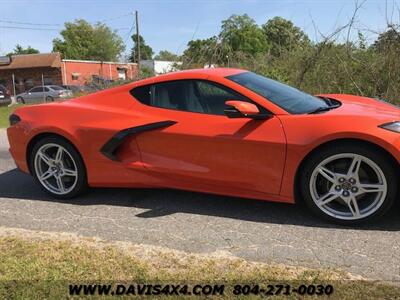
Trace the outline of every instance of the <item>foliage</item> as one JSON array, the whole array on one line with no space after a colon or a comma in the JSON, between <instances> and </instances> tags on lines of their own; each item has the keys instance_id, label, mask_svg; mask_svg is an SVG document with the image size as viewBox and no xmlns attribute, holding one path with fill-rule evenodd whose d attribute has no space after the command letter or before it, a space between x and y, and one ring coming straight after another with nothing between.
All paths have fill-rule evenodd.
<instances>
[{"instance_id":1,"label":"foliage","mask_svg":"<svg viewBox=\"0 0 400 300\"><path fill-rule=\"evenodd\" d=\"M146 44L144 38L140 35L139 34L140 50L140 59L143 60L151 60L153 56L154 52L150 46ZM131 54L129 58L130 62L135 62L137 63L138 54L137 53L138 46L137 45L137 35L133 33L132 38L134 44L133 48L131 50Z\"/></svg>"},{"instance_id":2,"label":"foliage","mask_svg":"<svg viewBox=\"0 0 400 300\"><path fill-rule=\"evenodd\" d=\"M215 61L219 62L218 58L222 56L217 54L219 54L219 46L218 39L216 36L206 39L200 39L189 41L187 49L183 52L183 59L185 64L192 67L203 67L207 63L211 66Z\"/></svg>"},{"instance_id":3,"label":"foliage","mask_svg":"<svg viewBox=\"0 0 400 300\"><path fill-rule=\"evenodd\" d=\"M279 56L283 52L292 50L299 47L305 47L309 45L310 41L306 34L298 27L296 26L290 21L280 17L275 17L267 21L262 27L266 39L271 46L271 51L274 56Z\"/></svg>"},{"instance_id":4,"label":"foliage","mask_svg":"<svg viewBox=\"0 0 400 300\"><path fill-rule=\"evenodd\" d=\"M181 58L179 56L173 53L166 50L161 50L158 55L157 54L154 58L155 60L170 61L177 61Z\"/></svg>"},{"instance_id":5,"label":"foliage","mask_svg":"<svg viewBox=\"0 0 400 300\"><path fill-rule=\"evenodd\" d=\"M248 15L238 16L234 15L222 22L221 32L216 36L206 39L190 41L182 57L183 64L181 68L203 67L207 65L212 65L226 67L235 67L249 70L286 83L313 94L324 93L346 93L381 98L400 105L400 37L399 24L389 24L387 30L376 37L376 41L369 46L363 32L352 28L352 22L339 28L330 35L325 36L318 42L311 42L307 35L290 21L279 17L273 18L260 27ZM354 40L337 38L343 30L346 36L357 36Z\"/></svg>"},{"instance_id":6,"label":"foliage","mask_svg":"<svg viewBox=\"0 0 400 300\"><path fill-rule=\"evenodd\" d=\"M140 79L144 79L146 78L153 77L155 75L152 69L149 68L144 66L141 66L140 70L140 74L139 75Z\"/></svg>"},{"instance_id":7,"label":"foliage","mask_svg":"<svg viewBox=\"0 0 400 300\"><path fill-rule=\"evenodd\" d=\"M7 56L17 55L28 54L36 54L40 53L39 50L35 49L28 45L27 48L23 48L20 44L17 44L13 50L13 52L8 53Z\"/></svg>"},{"instance_id":8,"label":"foliage","mask_svg":"<svg viewBox=\"0 0 400 300\"><path fill-rule=\"evenodd\" d=\"M7 106L9 105L1 106L0 107L0 128L5 128L9 126L9 116L13 113L15 109L21 106L21 104L17 104L19 105L15 105Z\"/></svg>"},{"instance_id":9,"label":"foliage","mask_svg":"<svg viewBox=\"0 0 400 300\"><path fill-rule=\"evenodd\" d=\"M237 51L254 55L258 53L266 52L268 50L269 46L268 42L265 38L262 31L255 22L255 21L246 14L242 15L233 15L226 20L222 21L221 31L219 36L223 44L227 45L229 52L237 52Z\"/></svg>"},{"instance_id":10,"label":"foliage","mask_svg":"<svg viewBox=\"0 0 400 300\"><path fill-rule=\"evenodd\" d=\"M58 38L53 40L53 52L60 52L63 58L72 59L107 61L116 61L125 48L123 41L119 35L109 27L104 24L100 23L93 25L84 20L80 19L73 22L65 22L65 29L60 32L62 39Z\"/></svg>"},{"instance_id":11,"label":"foliage","mask_svg":"<svg viewBox=\"0 0 400 300\"><path fill-rule=\"evenodd\" d=\"M399 30L400 30L399 26L394 26L392 25L388 27L387 31L379 35L378 39L374 42L373 46L376 50L381 52L387 50L387 48L392 47L399 47L400 45L400 34Z\"/></svg>"}]
</instances>

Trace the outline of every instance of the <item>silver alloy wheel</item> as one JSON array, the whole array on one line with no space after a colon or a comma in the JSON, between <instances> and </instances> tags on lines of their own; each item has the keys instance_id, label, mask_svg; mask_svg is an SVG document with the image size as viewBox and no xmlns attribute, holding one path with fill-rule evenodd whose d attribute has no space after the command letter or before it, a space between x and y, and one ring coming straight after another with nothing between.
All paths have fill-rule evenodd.
<instances>
[{"instance_id":1,"label":"silver alloy wheel","mask_svg":"<svg viewBox=\"0 0 400 300\"><path fill-rule=\"evenodd\" d=\"M72 156L65 148L60 145L52 143L48 143L40 147L35 156L34 161L34 166L38 180L47 190L54 194L63 195L67 194L75 188L78 180L78 173L76 164Z\"/></svg>"},{"instance_id":2,"label":"silver alloy wheel","mask_svg":"<svg viewBox=\"0 0 400 300\"><path fill-rule=\"evenodd\" d=\"M378 165L367 157L358 154L350 153L344 153L331 156L321 162L314 170L311 176L309 187L313 201L324 213L338 219L347 220L355 220L364 218L376 212L382 205L385 200L387 192L387 182L384 173Z\"/></svg>"}]
</instances>

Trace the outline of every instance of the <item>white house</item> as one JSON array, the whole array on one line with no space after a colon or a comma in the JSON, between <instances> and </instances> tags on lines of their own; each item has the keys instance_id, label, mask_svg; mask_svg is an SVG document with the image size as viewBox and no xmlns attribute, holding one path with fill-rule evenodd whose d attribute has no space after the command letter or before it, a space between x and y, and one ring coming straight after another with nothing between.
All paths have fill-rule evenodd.
<instances>
[{"instance_id":1,"label":"white house","mask_svg":"<svg viewBox=\"0 0 400 300\"><path fill-rule=\"evenodd\" d=\"M141 62L140 62L142 66L147 68L154 72L155 75L158 75L170 72L177 71L176 65L177 66L178 64L178 66L182 64L182 62L167 61L155 60L141 60Z\"/></svg>"}]
</instances>

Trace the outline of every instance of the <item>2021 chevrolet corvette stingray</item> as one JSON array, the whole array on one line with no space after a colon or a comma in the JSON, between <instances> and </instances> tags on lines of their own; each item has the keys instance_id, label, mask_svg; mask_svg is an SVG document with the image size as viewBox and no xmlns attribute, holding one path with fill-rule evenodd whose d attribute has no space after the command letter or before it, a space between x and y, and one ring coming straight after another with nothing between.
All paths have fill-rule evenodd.
<instances>
[{"instance_id":1,"label":"2021 chevrolet corvette stingray","mask_svg":"<svg viewBox=\"0 0 400 300\"><path fill-rule=\"evenodd\" d=\"M332 221L347 224L359 223L383 216L391 207L397 198L400 155L400 110L392 105L366 97L335 94L313 96L283 84L250 72L237 69L217 68L183 71L159 76L67 101L19 108L10 117L8 132L11 153L18 167L23 171L32 174L41 187L55 197L68 198L76 196L88 187L154 187L173 188L291 203L302 199L313 212Z\"/></svg>"}]
</instances>

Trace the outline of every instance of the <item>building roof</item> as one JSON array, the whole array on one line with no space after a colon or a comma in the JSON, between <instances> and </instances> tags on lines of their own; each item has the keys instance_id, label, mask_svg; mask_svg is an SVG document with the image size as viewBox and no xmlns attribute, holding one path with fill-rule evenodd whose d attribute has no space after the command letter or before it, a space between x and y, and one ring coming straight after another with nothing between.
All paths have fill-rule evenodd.
<instances>
[{"instance_id":1,"label":"building roof","mask_svg":"<svg viewBox=\"0 0 400 300\"><path fill-rule=\"evenodd\" d=\"M66 59L62 59L62 62L82 63L102 64L106 64L121 65L137 65L137 63L127 62L121 62L103 61L85 60L80 60Z\"/></svg>"},{"instance_id":2,"label":"building roof","mask_svg":"<svg viewBox=\"0 0 400 300\"><path fill-rule=\"evenodd\" d=\"M45 53L41 54L37 54L15 55L11 56L11 64L7 65L0 66L0 70L17 69L31 68L46 67L50 67L57 68L61 67L61 58L59 53Z\"/></svg>"}]
</instances>

